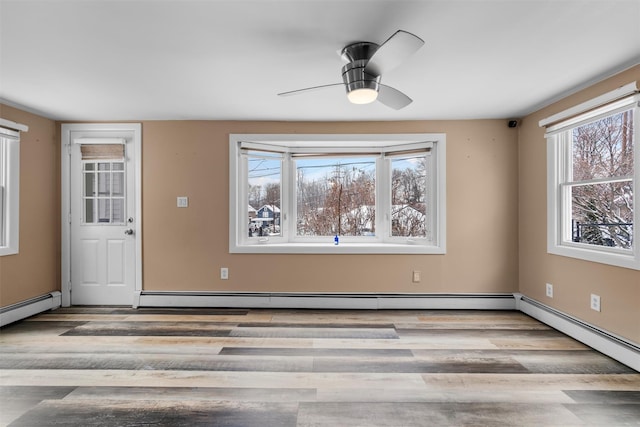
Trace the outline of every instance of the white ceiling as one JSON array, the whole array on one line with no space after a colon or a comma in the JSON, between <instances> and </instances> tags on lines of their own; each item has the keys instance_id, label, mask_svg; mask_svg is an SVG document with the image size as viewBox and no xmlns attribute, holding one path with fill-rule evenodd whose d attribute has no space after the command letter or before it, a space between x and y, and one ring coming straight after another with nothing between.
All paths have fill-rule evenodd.
<instances>
[{"instance_id":1,"label":"white ceiling","mask_svg":"<svg viewBox=\"0 0 640 427\"><path fill-rule=\"evenodd\" d=\"M229 120L377 120L515 118L531 112L566 94L640 62L640 0L442 0L438 1L368 0L292 0L109 1L87 0L0 0L0 100L60 120L83 120L222 119ZM348 104L343 88L278 98L277 93L312 86L341 82L342 61L337 52L352 41L382 42L400 28L424 38L427 44L405 63L382 77L382 82L408 94L415 102L399 112L378 103L361 106Z\"/></svg>"}]
</instances>

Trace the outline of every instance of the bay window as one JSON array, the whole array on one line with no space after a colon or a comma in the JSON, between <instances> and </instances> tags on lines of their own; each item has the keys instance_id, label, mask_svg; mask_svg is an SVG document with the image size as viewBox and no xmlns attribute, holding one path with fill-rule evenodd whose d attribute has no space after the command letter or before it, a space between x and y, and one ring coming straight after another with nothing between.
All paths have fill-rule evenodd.
<instances>
[{"instance_id":1,"label":"bay window","mask_svg":"<svg viewBox=\"0 0 640 427\"><path fill-rule=\"evenodd\" d=\"M397 135L230 135L230 252L269 253L428 253L441 254L445 252L445 136L441 134L401 134Z\"/></svg>"}]
</instances>

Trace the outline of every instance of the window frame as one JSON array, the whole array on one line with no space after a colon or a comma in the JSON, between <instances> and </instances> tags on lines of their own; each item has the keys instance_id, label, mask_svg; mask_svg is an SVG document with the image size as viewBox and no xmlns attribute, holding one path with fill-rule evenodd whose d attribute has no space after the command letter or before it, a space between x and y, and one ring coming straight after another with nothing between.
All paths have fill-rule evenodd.
<instances>
[{"instance_id":1,"label":"window frame","mask_svg":"<svg viewBox=\"0 0 640 427\"><path fill-rule=\"evenodd\" d=\"M229 253L301 253L324 254L348 253L353 254L446 254L446 134L229 134L230 201L229 208ZM340 236L340 244L334 245L333 236L296 236L296 185L295 161L291 159L293 153L323 152L326 156L377 152L376 167L376 213L380 206L390 207L391 193L390 159L382 157L381 153L404 150L412 144L430 145L432 162L429 189L432 203L429 227L432 234L432 240L382 235L387 229L378 227L381 215L376 214L376 236ZM247 226L241 218L245 215L248 183L246 162L242 161L241 144L257 147L264 145L280 147L284 157L281 173L281 236L271 236L260 239L248 238ZM385 162L390 166L380 167ZM390 211L388 221L390 232Z\"/></svg>"},{"instance_id":2,"label":"window frame","mask_svg":"<svg viewBox=\"0 0 640 427\"><path fill-rule=\"evenodd\" d=\"M20 177L20 132L0 126L0 171L0 256L19 254L19 211Z\"/></svg>"},{"instance_id":3,"label":"window frame","mask_svg":"<svg viewBox=\"0 0 640 427\"><path fill-rule=\"evenodd\" d=\"M640 123L640 94L634 94L613 100L575 115L563 121L548 127L545 135L547 142L547 253L621 267L640 270L640 214L637 201L637 194L634 200L633 225L633 247L629 249L601 246L573 241L571 233L571 187L582 184L571 180L572 145L571 131L577 127L629 109L633 109L634 172L631 180L635 193L640 187L640 149L638 142ZM593 184L619 180L621 177L592 180Z\"/></svg>"}]
</instances>

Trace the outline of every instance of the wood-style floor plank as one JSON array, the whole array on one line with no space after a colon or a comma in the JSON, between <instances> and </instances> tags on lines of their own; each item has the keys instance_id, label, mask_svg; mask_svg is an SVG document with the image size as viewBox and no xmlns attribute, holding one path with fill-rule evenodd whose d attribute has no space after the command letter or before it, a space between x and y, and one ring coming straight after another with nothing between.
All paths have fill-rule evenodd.
<instances>
[{"instance_id":1,"label":"wood-style floor plank","mask_svg":"<svg viewBox=\"0 0 640 427\"><path fill-rule=\"evenodd\" d=\"M640 374L521 313L508 311L420 310L359 311L355 310L271 310L143 308L137 310L125 307L71 307L42 314L0 329L0 426L280 426L640 426Z\"/></svg>"}]
</instances>

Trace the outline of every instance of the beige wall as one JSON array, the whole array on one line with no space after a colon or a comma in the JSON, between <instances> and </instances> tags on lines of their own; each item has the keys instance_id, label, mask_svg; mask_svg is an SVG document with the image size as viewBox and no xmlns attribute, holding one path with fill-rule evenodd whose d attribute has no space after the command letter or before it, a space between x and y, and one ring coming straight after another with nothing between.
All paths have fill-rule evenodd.
<instances>
[{"instance_id":1,"label":"beige wall","mask_svg":"<svg viewBox=\"0 0 640 427\"><path fill-rule=\"evenodd\" d=\"M0 307L10 305L60 289L60 193L59 189L60 173L59 139L56 133L56 125L54 121L0 104L0 117L30 126L29 131L21 133L20 154L20 209L19 254L0 257Z\"/></svg>"},{"instance_id":2,"label":"beige wall","mask_svg":"<svg viewBox=\"0 0 640 427\"><path fill-rule=\"evenodd\" d=\"M488 293L517 291L518 263L517 219L517 130L508 128L505 120L480 120L476 121L439 121L352 123L222 122L208 121L152 121L143 123L143 269L145 290L309 292L391 292ZM447 255L301 255L228 254L228 189L229 185L228 140L230 133L413 133L418 132L442 132L447 134ZM189 196L189 209L176 209L176 196ZM411 283L411 270L422 270L422 283ZM230 268L230 280L219 280L219 269L223 266Z\"/></svg>"},{"instance_id":3,"label":"beige wall","mask_svg":"<svg viewBox=\"0 0 640 427\"><path fill-rule=\"evenodd\" d=\"M520 218L519 225L520 259L519 285L521 293L588 322L640 344L640 271L615 267L553 255L546 254L546 143L543 129L538 126L539 120L633 81L640 81L640 65L564 99L525 118L519 130L519 202ZM601 312L590 310L589 305L591 292L601 296ZM545 298L545 283L554 284L554 299Z\"/></svg>"}]
</instances>

